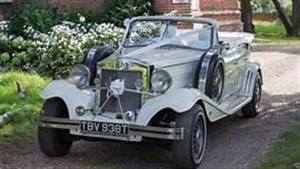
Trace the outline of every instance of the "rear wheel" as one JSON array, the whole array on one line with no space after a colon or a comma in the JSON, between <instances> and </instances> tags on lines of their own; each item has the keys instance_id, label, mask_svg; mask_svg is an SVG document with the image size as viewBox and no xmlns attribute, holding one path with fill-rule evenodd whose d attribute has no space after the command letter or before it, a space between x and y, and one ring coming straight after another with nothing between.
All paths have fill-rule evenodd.
<instances>
[{"instance_id":1,"label":"rear wheel","mask_svg":"<svg viewBox=\"0 0 300 169\"><path fill-rule=\"evenodd\" d=\"M257 116L259 112L258 110L260 106L261 97L262 93L262 84L261 77L259 74L256 78L254 87L253 92L253 97L250 103L249 103L244 107L242 108L242 112L245 118L246 117L255 117Z\"/></svg>"},{"instance_id":2,"label":"rear wheel","mask_svg":"<svg viewBox=\"0 0 300 169\"><path fill-rule=\"evenodd\" d=\"M181 168L192 169L197 168L200 164L204 155L205 150L206 146L207 132L206 125L206 121L203 108L199 105L195 105L191 110L182 114L176 116L176 127L184 127L184 139L179 141L173 141L173 157L174 163L177 168Z\"/></svg>"},{"instance_id":3,"label":"rear wheel","mask_svg":"<svg viewBox=\"0 0 300 169\"><path fill-rule=\"evenodd\" d=\"M38 139L40 147L40 148L45 155L52 157L60 157L65 155L68 154L72 144L72 142L70 138L69 130L61 129L38 127ZM68 117L68 113L67 108L63 101L62 101L58 99L51 99L46 101L43 107L43 116L50 117L63 117L67 118Z\"/></svg>"}]
</instances>

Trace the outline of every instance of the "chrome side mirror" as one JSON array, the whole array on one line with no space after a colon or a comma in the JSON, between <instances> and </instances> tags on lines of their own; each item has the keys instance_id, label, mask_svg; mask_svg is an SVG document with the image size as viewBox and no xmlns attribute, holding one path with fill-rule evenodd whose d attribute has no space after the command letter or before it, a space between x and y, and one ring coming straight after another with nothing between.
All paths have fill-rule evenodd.
<instances>
[{"instance_id":1,"label":"chrome side mirror","mask_svg":"<svg viewBox=\"0 0 300 169\"><path fill-rule=\"evenodd\" d=\"M225 53L230 50L230 44L226 42L222 41L220 41L220 47L221 53Z\"/></svg>"}]
</instances>

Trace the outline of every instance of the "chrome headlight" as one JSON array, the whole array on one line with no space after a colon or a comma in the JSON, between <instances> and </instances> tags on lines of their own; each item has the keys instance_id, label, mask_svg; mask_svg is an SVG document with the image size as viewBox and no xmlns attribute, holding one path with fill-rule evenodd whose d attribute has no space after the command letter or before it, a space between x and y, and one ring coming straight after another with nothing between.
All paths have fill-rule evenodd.
<instances>
[{"instance_id":1,"label":"chrome headlight","mask_svg":"<svg viewBox=\"0 0 300 169\"><path fill-rule=\"evenodd\" d=\"M164 70L158 69L154 71L152 76L151 79L151 88L153 92L157 92L159 93L167 91L170 87L172 83L172 79L168 72Z\"/></svg>"},{"instance_id":2,"label":"chrome headlight","mask_svg":"<svg viewBox=\"0 0 300 169\"><path fill-rule=\"evenodd\" d=\"M80 89L88 86L89 84L90 76L90 72L87 66L86 66L82 64L78 64L80 65L76 65L72 71L69 78L70 82L74 84L79 88L80 88Z\"/></svg>"}]
</instances>

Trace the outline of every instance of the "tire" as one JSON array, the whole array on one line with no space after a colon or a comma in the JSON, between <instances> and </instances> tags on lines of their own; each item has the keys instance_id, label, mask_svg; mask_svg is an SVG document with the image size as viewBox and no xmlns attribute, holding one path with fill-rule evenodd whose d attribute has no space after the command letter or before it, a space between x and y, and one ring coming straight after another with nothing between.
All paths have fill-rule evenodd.
<instances>
[{"instance_id":1,"label":"tire","mask_svg":"<svg viewBox=\"0 0 300 169\"><path fill-rule=\"evenodd\" d=\"M61 129L38 127L38 139L40 148L43 153L50 157L61 157L67 155L72 145L72 140L71 142L69 130ZM62 101L58 99L51 99L46 101L43 107L43 116L50 117L68 117L68 114L66 106L63 101Z\"/></svg>"},{"instance_id":2,"label":"tire","mask_svg":"<svg viewBox=\"0 0 300 169\"><path fill-rule=\"evenodd\" d=\"M262 84L261 75L258 75L256 78L253 92L253 96L251 102L250 102L244 107L242 109L243 116L248 118L255 117L259 114L259 112L258 110L260 106L261 97L262 93Z\"/></svg>"},{"instance_id":3,"label":"tire","mask_svg":"<svg viewBox=\"0 0 300 169\"><path fill-rule=\"evenodd\" d=\"M222 64L220 60L218 61L217 61L211 70L211 71L208 72L208 77L206 87L206 95L216 102L219 102L222 96L224 85L224 72Z\"/></svg>"},{"instance_id":4,"label":"tire","mask_svg":"<svg viewBox=\"0 0 300 169\"><path fill-rule=\"evenodd\" d=\"M192 109L182 114L176 116L176 127L184 127L184 140L174 141L173 144L173 158L176 168L189 169L194 169L199 167L205 152L207 136L206 121L203 108L199 105L195 105ZM195 141L200 141L198 147ZM193 153L194 150L195 152L198 148L198 153ZM198 134L198 140L196 138ZM195 130L198 128L200 130Z\"/></svg>"}]
</instances>

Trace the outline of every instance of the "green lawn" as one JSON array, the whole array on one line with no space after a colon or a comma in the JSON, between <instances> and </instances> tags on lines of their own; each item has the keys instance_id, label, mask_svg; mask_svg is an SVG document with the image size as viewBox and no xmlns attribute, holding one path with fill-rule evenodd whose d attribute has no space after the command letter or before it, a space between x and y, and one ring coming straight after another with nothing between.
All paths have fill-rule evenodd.
<instances>
[{"instance_id":1,"label":"green lawn","mask_svg":"<svg viewBox=\"0 0 300 169\"><path fill-rule=\"evenodd\" d=\"M260 167L257 168L260 169L300 169L300 122L299 124L289 131L284 134L278 142L277 142L273 145L271 150L267 155L266 161L262 163Z\"/></svg>"},{"instance_id":2,"label":"green lawn","mask_svg":"<svg viewBox=\"0 0 300 169\"><path fill-rule=\"evenodd\" d=\"M16 141L19 141L31 135L35 132L32 132L35 127L35 119L38 115L41 109L42 101L40 95L42 88L47 84L49 80L44 79L37 75L31 75L23 73L17 72L8 73L0 74L0 115L1 115L7 112L12 112L13 114L11 122L5 125L0 128L0 144ZM19 98L17 88L16 82L22 83L26 89L26 97L23 99Z\"/></svg>"},{"instance_id":3,"label":"green lawn","mask_svg":"<svg viewBox=\"0 0 300 169\"><path fill-rule=\"evenodd\" d=\"M286 36L286 32L282 24L266 22L255 22L256 37L255 42L259 44L264 44L277 45L275 44L282 45L300 45L300 38L290 37L288 37Z\"/></svg>"}]
</instances>

